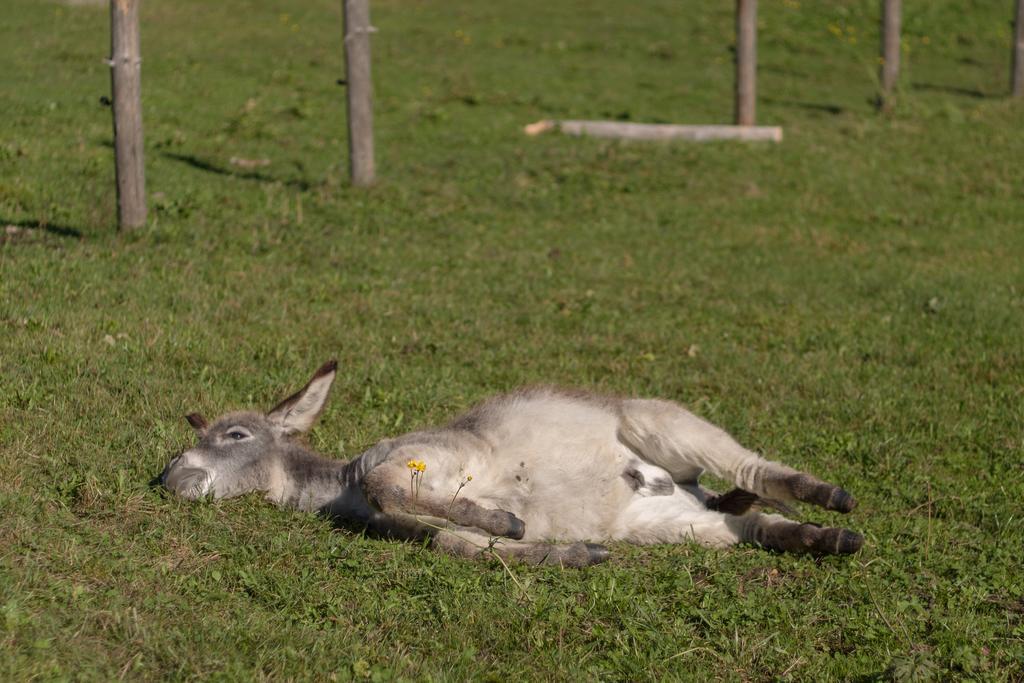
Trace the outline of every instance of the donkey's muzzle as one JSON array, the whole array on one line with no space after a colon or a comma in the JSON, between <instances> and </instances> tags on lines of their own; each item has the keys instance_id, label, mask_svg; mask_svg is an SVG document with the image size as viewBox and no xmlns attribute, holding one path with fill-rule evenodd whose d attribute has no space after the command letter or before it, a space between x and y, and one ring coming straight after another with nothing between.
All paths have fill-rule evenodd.
<instances>
[{"instance_id":1,"label":"donkey's muzzle","mask_svg":"<svg viewBox=\"0 0 1024 683\"><path fill-rule=\"evenodd\" d=\"M165 487L178 495L188 498L197 498L203 495L208 476L207 472L203 469L180 466L176 466L173 460L165 470L162 477L162 481Z\"/></svg>"}]
</instances>

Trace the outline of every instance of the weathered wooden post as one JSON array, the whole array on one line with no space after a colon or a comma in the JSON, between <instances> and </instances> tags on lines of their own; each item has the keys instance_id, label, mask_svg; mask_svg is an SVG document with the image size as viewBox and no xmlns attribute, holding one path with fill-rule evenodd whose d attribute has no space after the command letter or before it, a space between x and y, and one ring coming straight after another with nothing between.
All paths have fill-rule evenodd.
<instances>
[{"instance_id":1,"label":"weathered wooden post","mask_svg":"<svg viewBox=\"0 0 1024 683\"><path fill-rule=\"evenodd\" d=\"M755 122L756 100L756 32L757 0L736 0L736 69L735 92L735 124L743 126L753 126Z\"/></svg>"},{"instance_id":2,"label":"weathered wooden post","mask_svg":"<svg viewBox=\"0 0 1024 683\"><path fill-rule=\"evenodd\" d=\"M111 68L112 99L118 215L119 229L130 229L144 226L146 218L145 184L140 76L141 72L139 17L140 0L111 0L111 56L108 63Z\"/></svg>"},{"instance_id":3,"label":"weathered wooden post","mask_svg":"<svg viewBox=\"0 0 1024 683\"><path fill-rule=\"evenodd\" d=\"M879 107L886 112L891 109L893 102L893 95L899 75L900 59L901 9L902 0L882 0L881 52L880 75L881 92L878 101Z\"/></svg>"},{"instance_id":4,"label":"weathered wooden post","mask_svg":"<svg viewBox=\"0 0 1024 683\"><path fill-rule=\"evenodd\" d=\"M1024 0L1017 0L1015 17L1011 79L1011 95L1017 98L1024 97Z\"/></svg>"},{"instance_id":5,"label":"weathered wooden post","mask_svg":"<svg viewBox=\"0 0 1024 683\"><path fill-rule=\"evenodd\" d=\"M377 30L370 25L369 0L343 0L344 28L344 40L346 59L346 69L349 160L350 179L354 186L369 186L375 181L370 43L370 33Z\"/></svg>"}]
</instances>

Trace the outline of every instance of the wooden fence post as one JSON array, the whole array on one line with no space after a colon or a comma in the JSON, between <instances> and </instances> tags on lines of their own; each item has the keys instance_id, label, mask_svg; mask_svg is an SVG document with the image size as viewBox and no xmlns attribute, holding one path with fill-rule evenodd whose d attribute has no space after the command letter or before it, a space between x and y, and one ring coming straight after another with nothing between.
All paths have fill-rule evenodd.
<instances>
[{"instance_id":1,"label":"wooden fence post","mask_svg":"<svg viewBox=\"0 0 1024 683\"><path fill-rule=\"evenodd\" d=\"M377 30L370 25L369 0L343 0L344 26L344 40L346 59L347 117L350 179L354 186L369 186L375 181L370 40L370 33Z\"/></svg>"},{"instance_id":2,"label":"wooden fence post","mask_svg":"<svg viewBox=\"0 0 1024 683\"><path fill-rule=\"evenodd\" d=\"M1011 95L1017 98L1024 97L1024 0L1017 0L1015 17L1011 79Z\"/></svg>"},{"instance_id":3,"label":"wooden fence post","mask_svg":"<svg viewBox=\"0 0 1024 683\"><path fill-rule=\"evenodd\" d=\"M900 62L901 6L903 0L882 0L881 51L880 78L881 91L878 102L881 109L886 112L892 108L893 100L893 93L899 76Z\"/></svg>"},{"instance_id":4,"label":"wooden fence post","mask_svg":"<svg viewBox=\"0 0 1024 683\"><path fill-rule=\"evenodd\" d=\"M734 120L736 125L751 126L755 124L756 99L756 32L757 0L736 0L736 67Z\"/></svg>"},{"instance_id":5,"label":"wooden fence post","mask_svg":"<svg viewBox=\"0 0 1024 683\"><path fill-rule=\"evenodd\" d=\"M140 78L141 72L139 17L140 0L111 0L111 55L108 63L111 68L112 98L118 216L119 229L130 229L144 226L146 218L145 182Z\"/></svg>"}]
</instances>

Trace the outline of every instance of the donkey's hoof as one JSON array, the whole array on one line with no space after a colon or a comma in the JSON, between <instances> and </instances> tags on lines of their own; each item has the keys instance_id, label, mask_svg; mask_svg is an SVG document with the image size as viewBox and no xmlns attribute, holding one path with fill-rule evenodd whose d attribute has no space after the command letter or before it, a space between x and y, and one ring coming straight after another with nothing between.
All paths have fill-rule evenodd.
<instances>
[{"instance_id":1,"label":"donkey's hoof","mask_svg":"<svg viewBox=\"0 0 1024 683\"><path fill-rule=\"evenodd\" d=\"M860 550L863 545L864 537L860 534L843 528L840 532L836 541L835 554L853 554Z\"/></svg>"},{"instance_id":2,"label":"donkey's hoof","mask_svg":"<svg viewBox=\"0 0 1024 683\"><path fill-rule=\"evenodd\" d=\"M808 523L803 523L800 528L800 536L803 543L809 552L817 554L854 554L863 546L864 537L856 532L840 528L824 528Z\"/></svg>"},{"instance_id":3,"label":"donkey's hoof","mask_svg":"<svg viewBox=\"0 0 1024 683\"><path fill-rule=\"evenodd\" d=\"M557 550L546 557L544 563L566 567L583 568L603 562L608 559L610 553L607 548L599 544L583 542L576 542L566 546L557 546Z\"/></svg>"},{"instance_id":4,"label":"donkey's hoof","mask_svg":"<svg viewBox=\"0 0 1024 683\"><path fill-rule=\"evenodd\" d=\"M525 523L520 519L511 513L508 513L508 524L507 531L503 535L508 538L515 540L519 540L523 538L525 534Z\"/></svg>"},{"instance_id":5,"label":"donkey's hoof","mask_svg":"<svg viewBox=\"0 0 1024 683\"><path fill-rule=\"evenodd\" d=\"M803 473L796 473L786 478L785 484L791 494L795 499L817 505L826 509L847 513L854 509L856 502L852 496L840 487L821 481L810 475Z\"/></svg>"},{"instance_id":6,"label":"donkey's hoof","mask_svg":"<svg viewBox=\"0 0 1024 683\"><path fill-rule=\"evenodd\" d=\"M857 501L846 491L838 487L834 487L825 505L825 509L838 511L844 513L849 513L856 507Z\"/></svg>"},{"instance_id":7,"label":"donkey's hoof","mask_svg":"<svg viewBox=\"0 0 1024 683\"><path fill-rule=\"evenodd\" d=\"M608 548L602 545L593 543L585 543L585 546L588 552L589 558L589 564L597 564L605 561L610 557L610 552Z\"/></svg>"}]
</instances>

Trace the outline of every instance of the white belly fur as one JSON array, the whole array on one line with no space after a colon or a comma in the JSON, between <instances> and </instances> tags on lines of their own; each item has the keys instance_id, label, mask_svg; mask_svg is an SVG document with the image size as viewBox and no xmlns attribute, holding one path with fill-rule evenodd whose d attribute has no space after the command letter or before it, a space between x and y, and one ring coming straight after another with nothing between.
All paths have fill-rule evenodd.
<instances>
[{"instance_id":1,"label":"white belly fur","mask_svg":"<svg viewBox=\"0 0 1024 683\"><path fill-rule=\"evenodd\" d=\"M467 454L464 471L475 476L464 490L466 495L485 507L503 509L515 514L526 523L525 541L589 540L598 541L611 539L622 532L622 517L635 499L644 497L643 492L635 492L622 474L638 460L636 454L618 440L618 416L604 407L556 400L533 399L518 407L484 436L493 449L488 453ZM666 471L649 463L641 463L646 477L670 478ZM667 501L674 496L656 496Z\"/></svg>"}]
</instances>

